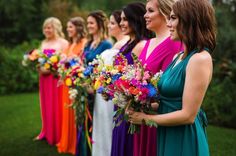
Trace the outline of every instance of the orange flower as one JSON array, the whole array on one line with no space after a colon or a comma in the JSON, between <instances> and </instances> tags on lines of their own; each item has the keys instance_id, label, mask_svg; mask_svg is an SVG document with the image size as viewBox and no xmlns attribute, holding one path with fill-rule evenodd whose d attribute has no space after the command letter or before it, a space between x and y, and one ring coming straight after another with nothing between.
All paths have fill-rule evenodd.
<instances>
[{"instance_id":1,"label":"orange flower","mask_svg":"<svg viewBox=\"0 0 236 156\"><path fill-rule=\"evenodd\" d=\"M28 56L29 60L34 61L35 60L39 57L38 52L38 50L33 50L31 54Z\"/></svg>"},{"instance_id":2,"label":"orange flower","mask_svg":"<svg viewBox=\"0 0 236 156\"><path fill-rule=\"evenodd\" d=\"M130 93L134 95L138 95L140 91L140 90L134 87L130 87L129 90Z\"/></svg>"}]
</instances>

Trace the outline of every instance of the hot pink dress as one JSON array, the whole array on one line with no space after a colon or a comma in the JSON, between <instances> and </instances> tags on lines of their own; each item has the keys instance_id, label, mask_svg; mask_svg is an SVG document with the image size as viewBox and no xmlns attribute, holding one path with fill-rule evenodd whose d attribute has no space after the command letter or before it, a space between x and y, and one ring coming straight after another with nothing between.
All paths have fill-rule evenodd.
<instances>
[{"instance_id":1,"label":"hot pink dress","mask_svg":"<svg viewBox=\"0 0 236 156\"><path fill-rule=\"evenodd\" d=\"M46 139L49 144L53 145L59 142L61 135L61 125L62 107L61 100L62 92L62 88L57 86L58 80L59 79L51 74L43 75L41 74L39 77L39 81L40 101L41 112L42 124L42 128L40 133L37 138L40 140L42 139Z\"/></svg>"},{"instance_id":2,"label":"hot pink dress","mask_svg":"<svg viewBox=\"0 0 236 156\"><path fill-rule=\"evenodd\" d=\"M175 54L179 52L182 48L180 42L176 42L172 41L169 37L166 39L156 47L154 49L148 57L147 59L146 56L147 52L150 42L150 40L148 40L139 57L139 58L143 65L147 64L146 65L146 70L150 71L154 74L160 71L160 70L164 71L171 62ZM141 128L140 133L135 134L134 137L134 141L133 156L156 156L157 154L157 142L156 144L157 136L157 130L156 128L152 128L145 126L141 126Z\"/></svg>"}]
</instances>

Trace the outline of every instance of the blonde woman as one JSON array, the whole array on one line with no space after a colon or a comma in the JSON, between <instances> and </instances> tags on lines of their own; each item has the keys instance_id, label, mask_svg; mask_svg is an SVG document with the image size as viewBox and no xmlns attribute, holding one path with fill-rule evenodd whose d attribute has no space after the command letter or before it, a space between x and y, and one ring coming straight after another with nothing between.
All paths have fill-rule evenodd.
<instances>
[{"instance_id":1,"label":"blonde woman","mask_svg":"<svg viewBox=\"0 0 236 156\"><path fill-rule=\"evenodd\" d=\"M41 112L42 124L42 128L40 133L37 137L36 139L40 140L42 139L46 139L49 144L52 145L56 144L60 140L61 134L61 105L59 97L60 92L60 88L57 87L58 78L54 76L47 70L42 67L42 68L39 69L39 82L40 100ZM58 19L54 17L49 17L44 21L43 28L43 33L45 37L41 44L41 49L54 49L57 51L61 52L68 46L68 42L64 39L64 35L62 31L62 25L59 19Z\"/></svg>"}]
</instances>

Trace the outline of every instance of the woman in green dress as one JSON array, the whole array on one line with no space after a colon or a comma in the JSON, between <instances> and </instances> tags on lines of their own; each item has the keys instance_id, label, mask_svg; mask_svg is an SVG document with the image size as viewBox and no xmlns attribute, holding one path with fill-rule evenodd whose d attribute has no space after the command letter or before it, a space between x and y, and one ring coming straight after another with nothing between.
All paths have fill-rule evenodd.
<instances>
[{"instance_id":1,"label":"woman in green dress","mask_svg":"<svg viewBox=\"0 0 236 156\"><path fill-rule=\"evenodd\" d=\"M173 6L167 25L170 30L170 35L172 40L180 40L184 46L184 51L178 54L162 76L159 82L158 86L160 93L160 102L157 115L150 115L130 110L126 112L129 116L129 120L131 123L138 124L154 122L158 125L158 147L158 156L208 156L209 152L208 143L205 129L207 125L207 120L205 114L200 108L207 89L212 77L213 67L212 62L212 58L210 54L215 48L216 42L216 25L213 7L208 0L178 0Z\"/></svg>"}]
</instances>

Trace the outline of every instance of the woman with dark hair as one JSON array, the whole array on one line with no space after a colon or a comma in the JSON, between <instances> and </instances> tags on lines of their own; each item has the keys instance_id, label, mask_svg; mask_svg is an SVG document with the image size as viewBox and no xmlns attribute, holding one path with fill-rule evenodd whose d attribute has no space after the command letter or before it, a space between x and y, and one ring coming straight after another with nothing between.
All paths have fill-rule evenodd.
<instances>
[{"instance_id":1,"label":"woman with dark hair","mask_svg":"<svg viewBox=\"0 0 236 156\"><path fill-rule=\"evenodd\" d=\"M57 144L58 152L63 153L70 153L74 155L75 155L76 151L77 135L77 130L76 126L75 121L74 109L70 108L69 105L71 104L71 100L69 98L69 90L67 86L63 84L62 87L62 97L61 95L62 103L62 120L61 133L61 137L59 143ZM70 19L67 23L67 31L70 43L66 50L63 51L64 56L68 58L80 57L81 59L82 54L86 41L86 28L84 19L80 17L75 17Z\"/></svg>"},{"instance_id":2,"label":"woman with dark hair","mask_svg":"<svg viewBox=\"0 0 236 156\"><path fill-rule=\"evenodd\" d=\"M146 13L144 17L146 21L146 28L156 33L156 37L148 40L139 57L139 59L143 65L147 65L145 69L149 71L154 74L160 71L165 71L167 67L172 61L175 54L179 52L182 48L180 42L176 42L170 39L170 34L167 25L165 17L169 15L171 11L172 6L175 0L147 0L146 7ZM156 156L157 151L156 146L157 146L156 139L157 133L157 129L154 127L150 127L142 125L139 133L134 134L134 151L133 156ZM157 105L152 104L156 110Z\"/></svg>"},{"instance_id":3,"label":"woman with dark hair","mask_svg":"<svg viewBox=\"0 0 236 156\"><path fill-rule=\"evenodd\" d=\"M208 0L178 0L173 6L167 26L169 27L171 39L181 41L184 46L184 51L178 54L172 63L168 67L162 76L158 84L159 91L161 96L160 103L158 110L158 115L149 115L142 113L129 110L125 113L129 114L130 122L137 124L146 123L149 121L157 122L158 126L158 156L209 156L209 150L206 133L207 120L205 114L200 107L212 77L213 67L211 53L215 48L216 44L216 23L214 13L214 8Z\"/></svg>"},{"instance_id":4,"label":"woman with dark hair","mask_svg":"<svg viewBox=\"0 0 236 156\"><path fill-rule=\"evenodd\" d=\"M132 53L133 53L138 56L143 48L145 44L145 40L150 38L153 37L153 33L150 31L146 29L144 15L146 11L145 9L145 5L143 3L137 2L135 3L131 3L124 7L121 14L121 20L120 24L122 31L123 35L127 35L130 37L129 41L122 46L119 53L122 53L127 59L129 64L133 63ZM125 121L122 121L120 125L116 127L114 127L112 135L112 147L111 156L132 156L133 154L133 136L130 134L128 134L129 123ZM117 109L116 106L115 109ZM115 121L118 122L120 121Z\"/></svg>"},{"instance_id":5,"label":"woman with dark hair","mask_svg":"<svg viewBox=\"0 0 236 156\"><path fill-rule=\"evenodd\" d=\"M102 156L110 156L111 150L112 137L113 121L113 107L112 101L105 101L102 96L101 94L96 94L95 97L94 107L93 118L93 129L92 138L94 142L92 148L92 155L97 156L95 155ZM112 49L105 50L101 55L102 59L103 59L105 64L108 65L112 65L113 61L113 56L115 56L119 51L120 46L125 44L128 41L129 37L125 35L123 35L121 31L121 27L119 25L121 18L120 17L121 11L115 11L111 14L108 26L108 33L110 37L114 37L117 42L115 44Z\"/></svg>"}]
</instances>

